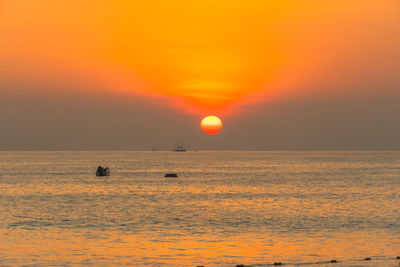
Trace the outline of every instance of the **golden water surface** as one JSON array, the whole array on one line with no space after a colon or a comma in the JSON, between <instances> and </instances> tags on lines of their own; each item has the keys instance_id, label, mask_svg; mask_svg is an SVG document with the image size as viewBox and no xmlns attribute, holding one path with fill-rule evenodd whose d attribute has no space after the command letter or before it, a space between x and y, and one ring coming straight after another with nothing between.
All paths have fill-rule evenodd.
<instances>
[{"instance_id":1,"label":"golden water surface","mask_svg":"<svg viewBox=\"0 0 400 267\"><path fill-rule=\"evenodd\" d=\"M264 266L278 262L289 264L326 262L335 259L339 261L336 266L399 266L395 256L400 256L400 152L371 151L365 152L256 152L252 151L190 152L84 151L24 152L0 152L0 265L13 266L27 265L48 266L90 265L173 266L234 266L238 264ZM94 176L99 164L111 167L111 176L105 178ZM178 172L179 178L164 178L165 172ZM372 261L362 261L366 257L371 257Z\"/></svg>"}]
</instances>

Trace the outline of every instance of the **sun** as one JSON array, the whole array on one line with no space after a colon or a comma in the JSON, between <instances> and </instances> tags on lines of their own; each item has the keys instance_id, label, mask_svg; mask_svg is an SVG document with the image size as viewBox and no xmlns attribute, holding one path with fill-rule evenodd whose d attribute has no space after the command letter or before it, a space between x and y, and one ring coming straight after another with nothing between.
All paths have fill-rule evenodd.
<instances>
[{"instance_id":1,"label":"sun","mask_svg":"<svg viewBox=\"0 0 400 267\"><path fill-rule=\"evenodd\" d=\"M218 117L214 116L208 116L204 118L203 119L201 122L201 128L203 132L209 135L214 135L218 133L222 128L222 123L220 119Z\"/></svg>"}]
</instances>

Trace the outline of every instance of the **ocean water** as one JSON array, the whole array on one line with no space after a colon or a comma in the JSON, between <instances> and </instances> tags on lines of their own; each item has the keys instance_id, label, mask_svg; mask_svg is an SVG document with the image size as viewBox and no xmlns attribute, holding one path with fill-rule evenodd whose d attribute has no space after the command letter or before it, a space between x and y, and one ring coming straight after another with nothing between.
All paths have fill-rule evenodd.
<instances>
[{"instance_id":1,"label":"ocean water","mask_svg":"<svg viewBox=\"0 0 400 267\"><path fill-rule=\"evenodd\" d=\"M326 261L337 260L334 266L399 266L400 246L400 151L375 151L359 152L331 151L327 152L291 151L262 152L256 151L190 152L85 151L21 152L1 151L0 159L0 266L199 266L235 266L239 264L254 266L267 266L277 262L297 266L307 263L323 266L333 266ZM110 166L111 177L95 177L97 165ZM165 172L178 172L179 178L164 178ZM365 261L365 257L371 257L371 261Z\"/></svg>"}]
</instances>

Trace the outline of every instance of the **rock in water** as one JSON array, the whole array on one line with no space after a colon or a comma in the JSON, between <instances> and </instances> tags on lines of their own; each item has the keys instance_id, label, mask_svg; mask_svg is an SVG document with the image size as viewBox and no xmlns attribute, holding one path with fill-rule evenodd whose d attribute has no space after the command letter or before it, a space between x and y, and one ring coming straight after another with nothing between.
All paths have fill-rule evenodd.
<instances>
[{"instance_id":1,"label":"rock in water","mask_svg":"<svg viewBox=\"0 0 400 267\"><path fill-rule=\"evenodd\" d=\"M107 167L103 168L102 166L98 166L96 173L96 176L100 176L98 177L104 176L108 176L110 175L110 171L109 167Z\"/></svg>"}]
</instances>

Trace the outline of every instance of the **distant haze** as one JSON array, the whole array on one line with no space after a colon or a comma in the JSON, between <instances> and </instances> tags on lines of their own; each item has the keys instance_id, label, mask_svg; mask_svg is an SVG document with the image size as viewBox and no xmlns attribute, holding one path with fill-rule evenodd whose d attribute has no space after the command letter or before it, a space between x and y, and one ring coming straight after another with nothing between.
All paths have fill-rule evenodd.
<instances>
[{"instance_id":1,"label":"distant haze","mask_svg":"<svg viewBox=\"0 0 400 267\"><path fill-rule=\"evenodd\" d=\"M71 1L64 3L47 0L2 0L0 7L0 149L173 149L178 140L189 149L284 149L349 150L400 149L400 2L396 0L368 1L274 1L257 0L244 2L195 0L184 3L179 0L163 0L152 3L141 1ZM200 128L200 120L207 115L217 115L223 122L223 130L215 136L205 135Z\"/></svg>"}]
</instances>

